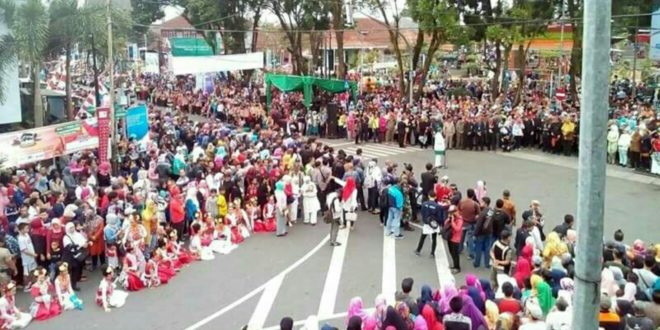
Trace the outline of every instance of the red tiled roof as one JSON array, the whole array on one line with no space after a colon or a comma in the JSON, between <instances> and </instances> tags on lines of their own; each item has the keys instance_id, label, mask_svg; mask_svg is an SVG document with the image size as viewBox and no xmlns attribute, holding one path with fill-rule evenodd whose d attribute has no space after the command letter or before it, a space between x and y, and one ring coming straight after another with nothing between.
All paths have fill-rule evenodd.
<instances>
[{"instance_id":1,"label":"red tiled roof","mask_svg":"<svg viewBox=\"0 0 660 330\"><path fill-rule=\"evenodd\" d=\"M182 15L180 15L162 23L160 26L161 29L194 29L194 26Z\"/></svg>"},{"instance_id":2,"label":"red tiled roof","mask_svg":"<svg viewBox=\"0 0 660 330\"><path fill-rule=\"evenodd\" d=\"M355 27L349 30L344 31L344 49L375 48L392 48L388 27L386 24L378 20L370 18L357 18L355 21ZM407 46L406 40L412 47L417 37L417 30L413 29L400 29L400 47L404 50ZM336 49L337 45L334 31L331 37L331 47Z\"/></svg>"}]
</instances>

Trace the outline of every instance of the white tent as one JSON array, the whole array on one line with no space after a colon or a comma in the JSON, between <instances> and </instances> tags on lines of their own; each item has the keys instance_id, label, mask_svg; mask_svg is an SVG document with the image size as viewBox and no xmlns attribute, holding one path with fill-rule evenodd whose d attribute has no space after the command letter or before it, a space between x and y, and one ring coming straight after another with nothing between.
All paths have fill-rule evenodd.
<instances>
[{"instance_id":1,"label":"white tent","mask_svg":"<svg viewBox=\"0 0 660 330\"><path fill-rule=\"evenodd\" d=\"M176 75L208 73L255 69L260 69L264 67L264 56L263 52L227 55L209 56L169 56L170 64L172 73Z\"/></svg>"}]
</instances>

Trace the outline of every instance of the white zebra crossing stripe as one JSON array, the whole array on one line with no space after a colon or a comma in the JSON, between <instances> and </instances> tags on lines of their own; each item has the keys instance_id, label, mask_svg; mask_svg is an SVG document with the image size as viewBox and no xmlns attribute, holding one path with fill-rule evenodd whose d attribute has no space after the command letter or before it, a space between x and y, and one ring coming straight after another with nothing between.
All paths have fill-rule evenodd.
<instances>
[{"instance_id":1,"label":"white zebra crossing stripe","mask_svg":"<svg viewBox=\"0 0 660 330\"><path fill-rule=\"evenodd\" d=\"M388 235L383 238L383 260L382 283L382 293L388 303L393 305L394 301L396 288L396 256L395 249L396 245L395 240L392 236Z\"/></svg>"},{"instance_id":2,"label":"white zebra crossing stripe","mask_svg":"<svg viewBox=\"0 0 660 330\"><path fill-rule=\"evenodd\" d=\"M348 239L350 231L347 227L339 231L337 241L342 245L334 247L322 294L317 315L321 318L327 317L334 314L335 305L341 277Z\"/></svg>"},{"instance_id":3,"label":"white zebra crossing stripe","mask_svg":"<svg viewBox=\"0 0 660 330\"><path fill-rule=\"evenodd\" d=\"M284 274L280 274L268 282L250 319L248 323L250 329L262 329L264 326L271 309L276 298L282 283L284 279Z\"/></svg>"}]
</instances>

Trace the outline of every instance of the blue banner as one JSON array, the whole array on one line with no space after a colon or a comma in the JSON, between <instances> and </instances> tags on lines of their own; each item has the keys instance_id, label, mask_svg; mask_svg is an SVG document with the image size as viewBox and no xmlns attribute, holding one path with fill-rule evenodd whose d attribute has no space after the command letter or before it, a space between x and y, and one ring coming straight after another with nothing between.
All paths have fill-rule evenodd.
<instances>
[{"instance_id":1,"label":"blue banner","mask_svg":"<svg viewBox=\"0 0 660 330\"><path fill-rule=\"evenodd\" d=\"M143 139L147 134L149 129L148 122L148 112L145 104L134 107L128 109L126 115L126 123L127 131L129 138L134 138L139 141Z\"/></svg>"}]
</instances>

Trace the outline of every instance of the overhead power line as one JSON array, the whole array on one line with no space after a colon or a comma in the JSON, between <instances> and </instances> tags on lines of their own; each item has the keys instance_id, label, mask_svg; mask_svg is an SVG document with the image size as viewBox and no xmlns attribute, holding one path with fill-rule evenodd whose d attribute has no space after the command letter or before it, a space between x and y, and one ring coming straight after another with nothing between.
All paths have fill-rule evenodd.
<instances>
[{"instance_id":1,"label":"overhead power line","mask_svg":"<svg viewBox=\"0 0 660 330\"><path fill-rule=\"evenodd\" d=\"M520 19L507 18L497 22L484 22L464 24L463 26L483 26L506 25L541 24L559 23L561 22L566 23L582 21L582 18L566 19L558 21L555 19ZM319 33L356 31L352 28L315 30L301 29L292 29L286 30L275 28L257 28L256 31L264 33L283 33L287 32L296 33ZM387 27L383 22L383 28L367 29L361 29L361 31L370 32L395 31L419 31L420 27ZM613 15L611 19L660 15L660 13L645 13L641 14L631 14ZM255 30L250 29L222 29L226 33L250 33ZM217 32L217 29L202 29L197 28L189 30L194 30L200 32ZM151 27L148 25L134 23L133 26L147 27ZM195 25L197 26L209 23L210 22L205 22ZM232 16L227 16L216 20L218 21Z\"/></svg>"}]
</instances>

